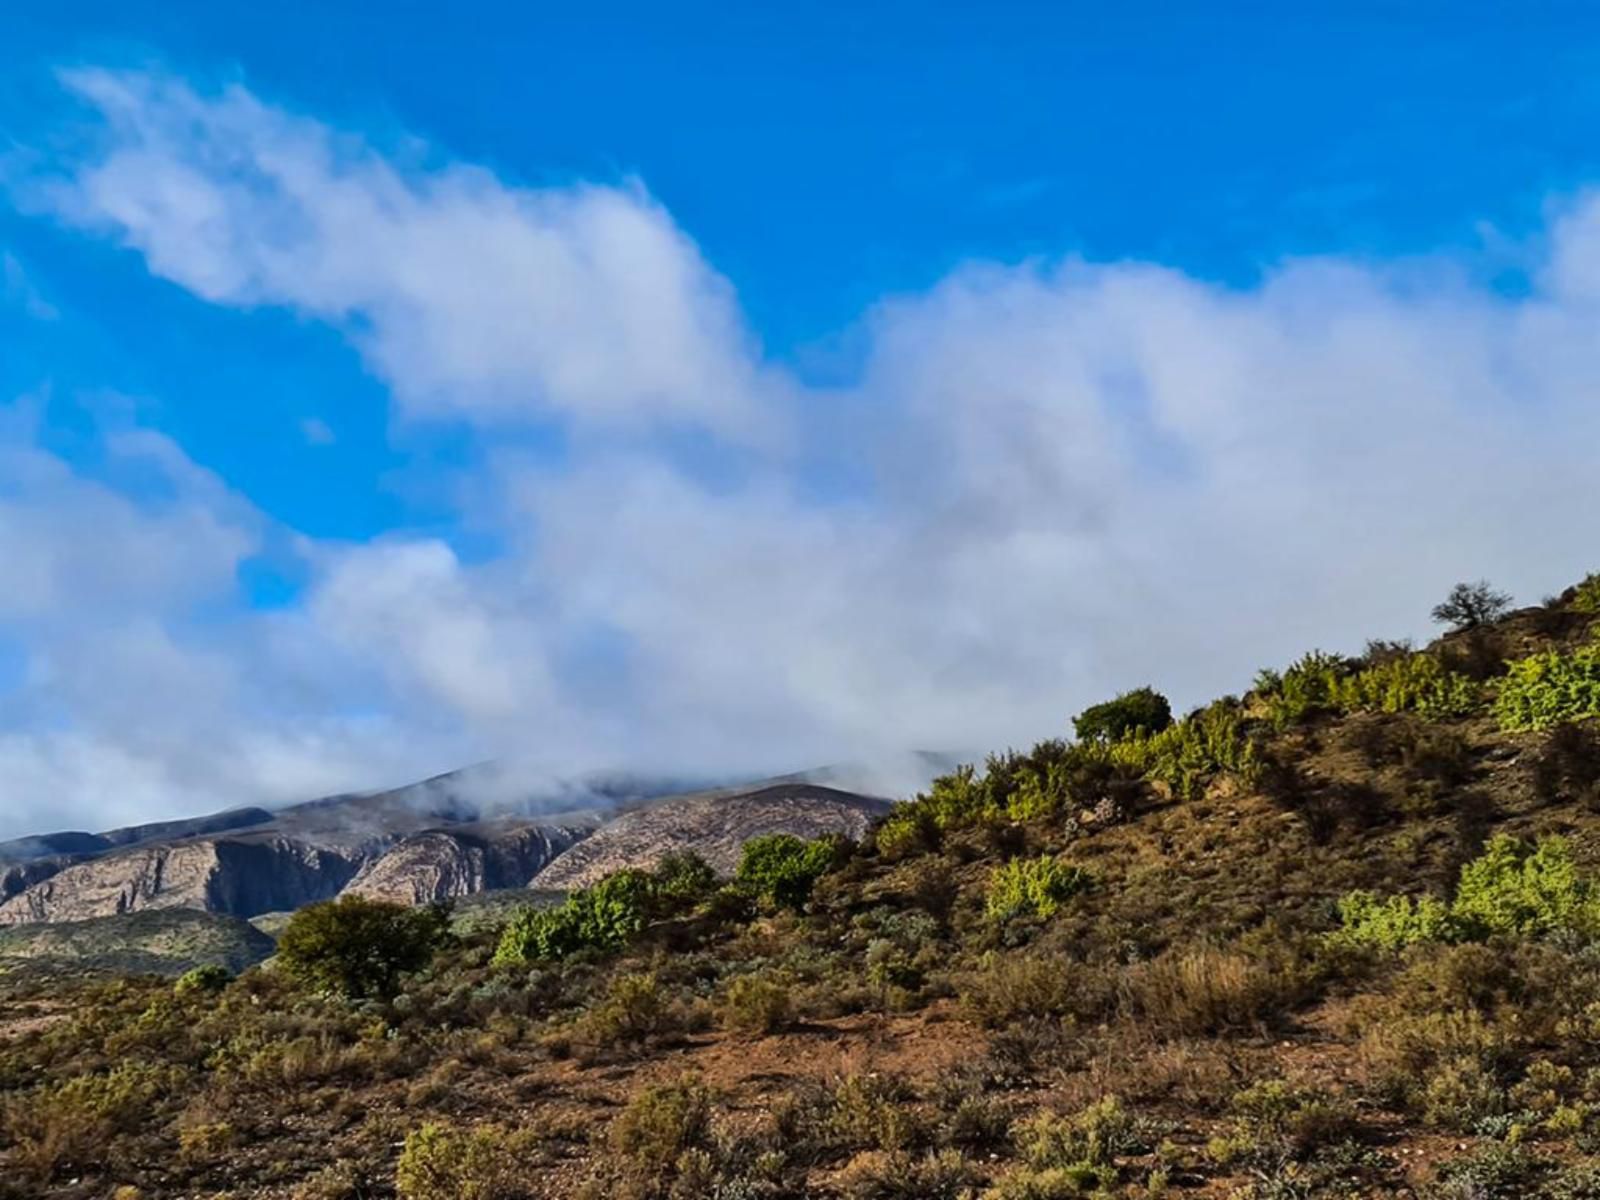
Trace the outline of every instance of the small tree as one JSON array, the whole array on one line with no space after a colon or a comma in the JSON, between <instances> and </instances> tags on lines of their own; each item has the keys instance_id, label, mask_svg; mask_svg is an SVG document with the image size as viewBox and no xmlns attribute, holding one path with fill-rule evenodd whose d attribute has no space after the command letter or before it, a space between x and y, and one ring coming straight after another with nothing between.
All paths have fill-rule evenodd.
<instances>
[{"instance_id":1,"label":"small tree","mask_svg":"<svg viewBox=\"0 0 1600 1200\"><path fill-rule=\"evenodd\" d=\"M1508 611L1512 600L1511 595L1495 590L1486 580L1473 583L1462 582L1455 585L1445 600L1433 608L1432 617L1437 622L1450 625L1456 631L1473 629L1497 620Z\"/></svg>"},{"instance_id":2,"label":"small tree","mask_svg":"<svg viewBox=\"0 0 1600 1200\"><path fill-rule=\"evenodd\" d=\"M1074 729L1079 741L1118 741L1137 730L1150 734L1160 732L1172 724L1170 705L1166 697L1147 686L1121 694L1113 699L1090 707L1074 719Z\"/></svg>"},{"instance_id":3,"label":"small tree","mask_svg":"<svg viewBox=\"0 0 1600 1200\"><path fill-rule=\"evenodd\" d=\"M353 895L305 906L292 916L278 942L277 961L282 971L306 987L355 999L392 997L398 989L400 975L424 968L448 932L448 910L442 905L413 908Z\"/></svg>"}]
</instances>

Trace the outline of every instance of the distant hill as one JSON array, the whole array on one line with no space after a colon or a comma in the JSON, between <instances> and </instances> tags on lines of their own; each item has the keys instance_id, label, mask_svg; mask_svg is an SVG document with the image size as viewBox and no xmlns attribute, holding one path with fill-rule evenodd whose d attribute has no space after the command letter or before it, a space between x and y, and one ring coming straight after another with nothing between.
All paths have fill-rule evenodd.
<instances>
[{"instance_id":1,"label":"distant hill","mask_svg":"<svg viewBox=\"0 0 1600 1200\"><path fill-rule=\"evenodd\" d=\"M272 955L275 940L243 920L228 915L178 909L146 911L82 921L35 924L0 930L0 975L20 969L90 969L107 972L176 975L200 965L220 965L235 973Z\"/></svg>"},{"instance_id":2,"label":"distant hill","mask_svg":"<svg viewBox=\"0 0 1600 1200\"><path fill-rule=\"evenodd\" d=\"M534 877L536 885L548 889L569 889L591 885L608 873L626 867L650 868L669 852L694 851L722 875L733 873L743 843L756 835L779 832L810 838L826 833L840 833L853 838L861 837L874 819L888 810L887 801L808 783L780 783L731 795L721 792L672 797L619 816L560 854Z\"/></svg>"},{"instance_id":3,"label":"distant hill","mask_svg":"<svg viewBox=\"0 0 1600 1200\"><path fill-rule=\"evenodd\" d=\"M254 917L349 893L411 904L538 886L562 888L593 880L596 870L654 860L670 849L696 848L718 867L729 871L745 838L770 831L859 835L884 803L866 795L811 782L812 778L840 781L860 775L841 768L707 789L678 779L612 773L538 791L512 792L490 764L385 791L327 797L273 812L249 808L95 834L78 832L46 834L0 844L0 928L180 909ZM601 838L590 852L568 858L596 834ZM547 879L543 872L559 861L562 867Z\"/></svg>"}]
</instances>

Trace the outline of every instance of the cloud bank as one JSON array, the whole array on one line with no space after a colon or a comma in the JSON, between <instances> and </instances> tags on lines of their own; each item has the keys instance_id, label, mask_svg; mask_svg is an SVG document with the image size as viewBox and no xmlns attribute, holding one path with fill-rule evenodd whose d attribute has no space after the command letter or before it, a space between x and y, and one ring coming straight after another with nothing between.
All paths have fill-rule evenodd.
<instances>
[{"instance_id":1,"label":"cloud bank","mask_svg":"<svg viewBox=\"0 0 1600 1200\"><path fill-rule=\"evenodd\" d=\"M465 426L488 464L459 490L462 519L495 533L496 555L466 562L445 541L398 531L366 545L322 542L279 528L159 434L133 429L107 436L107 454L137 458L165 479L160 504L118 492L44 450L23 406L0 431L0 551L8 565L0 629L25 664L0 699L0 832L140 818L387 783L483 757L516 755L559 772L620 765L691 771L780 768L920 747L974 751L1056 733L1085 702L1149 681L1186 704L1244 686L1254 669L1311 648L1425 631L1426 608L1458 578L1487 575L1531 602L1594 568L1600 416L1600 201L1581 195L1554 209L1521 293L1493 290L1449 254L1400 262L1282 262L1251 287L1229 288L1147 262L969 263L923 294L886 297L860 322L861 361L848 384L821 387L763 353L730 285L640 183L527 188L415 147L389 151L238 89L204 94L169 76L77 69L64 77L90 111L91 142L17 184L18 204L142 256L150 272L222 307L283 309L337 328L390 391L397 420ZM270 539L293 545L311 583L291 608L257 613L233 599L237 565ZM558 460L526 453L519 432L554 431L569 449Z\"/></svg>"}]
</instances>

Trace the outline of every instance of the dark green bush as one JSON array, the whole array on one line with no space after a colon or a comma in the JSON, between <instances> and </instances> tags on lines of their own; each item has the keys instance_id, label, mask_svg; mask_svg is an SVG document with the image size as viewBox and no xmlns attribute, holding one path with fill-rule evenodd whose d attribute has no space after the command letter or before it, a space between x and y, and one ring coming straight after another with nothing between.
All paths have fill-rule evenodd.
<instances>
[{"instance_id":1,"label":"dark green bush","mask_svg":"<svg viewBox=\"0 0 1600 1200\"><path fill-rule=\"evenodd\" d=\"M415 908L354 896L348 896L303 907L292 916L277 943L277 963L286 976L314 990L354 998L389 998L396 993L401 975L424 968L448 933L448 911L439 905Z\"/></svg>"},{"instance_id":2,"label":"dark green bush","mask_svg":"<svg viewBox=\"0 0 1600 1200\"><path fill-rule=\"evenodd\" d=\"M622 948L645 927L656 911L656 884L650 873L626 868L607 876L590 888L576 890L559 906L541 909L525 909L516 914L503 931L494 958L495 965L513 965L536 961L557 961L583 950L614 951Z\"/></svg>"},{"instance_id":3,"label":"dark green bush","mask_svg":"<svg viewBox=\"0 0 1600 1200\"><path fill-rule=\"evenodd\" d=\"M1141 730L1145 734L1158 733L1172 724L1170 705L1166 697L1146 686L1122 694L1111 700L1089 707L1074 719L1074 730L1078 740L1114 742Z\"/></svg>"},{"instance_id":4,"label":"dark green bush","mask_svg":"<svg viewBox=\"0 0 1600 1200\"><path fill-rule=\"evenodd\" d=\"M735 880L770 906L799 909L805 905L817 880L833 866L841 850L839 839L824 837L808 841L793 835L780 833L756 837L745 843Z\"/></svg>"}]
</instances>

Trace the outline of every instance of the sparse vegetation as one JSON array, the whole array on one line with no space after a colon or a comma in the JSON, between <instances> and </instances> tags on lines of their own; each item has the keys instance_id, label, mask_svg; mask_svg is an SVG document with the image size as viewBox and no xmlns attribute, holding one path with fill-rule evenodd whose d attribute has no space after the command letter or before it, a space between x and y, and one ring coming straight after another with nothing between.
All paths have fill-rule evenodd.
<instances>
[{"instance_id":1,"label":"sparse vegetation","mask_svg":"<svg viewBox=\"0 0 1600 1200\"><path fill-rule=\"evenodd\" d=\"M1592 580L1545 609L1504 615L1474 595L1464 628L1427 647L1372 642L1358 658L1316 652L1178 720L1145 688L1084 712L1074 732L946 773L855 843L778 834L749 842L731 880L689 855L614 874L542 908L497 908L446 937L440 913L345 901L302 909L287 924L276 963L117 978L11 957L0 971L0 1199L226 1194L284 1200L582 1197L626 1200L1232 1196L1249 1198L1595 1196L1600 1110L1600 722L1600 661L1584 611ZM179 943L194 923L139 913L136 925Z\"/></svg>"}]
</instances>

